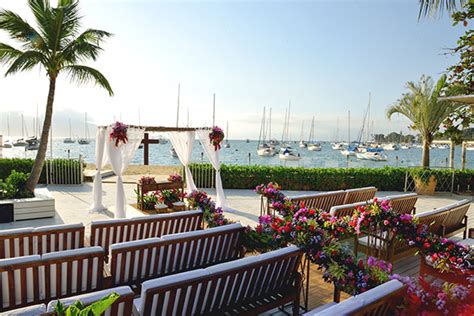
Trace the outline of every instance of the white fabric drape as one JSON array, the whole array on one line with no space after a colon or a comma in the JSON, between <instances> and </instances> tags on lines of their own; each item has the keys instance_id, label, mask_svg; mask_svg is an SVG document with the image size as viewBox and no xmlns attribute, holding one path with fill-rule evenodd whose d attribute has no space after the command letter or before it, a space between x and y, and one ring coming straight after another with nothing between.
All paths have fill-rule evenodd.
<instances>
[{"instance_id":1,"label":"white fabric drape","mask_svg":"<svg viewBox=\"0 0 474 316\"><path fill-rule=\"evenodd\" d=\"M227 208L227 203L223 189L220 171L219 150L215 150L214 146L211 143L209 137L209 130L197 130L197 134L206 154L212 165L216 171L216 204L218 207Z\"/></svg>"},{"instance_id":2,"label":"white fabric drape","mask_svg":"<svg viewBox=\"0 0 474 316\"><path fill-rule=\"evenodd\" d=\"M122 177L123 173L124 173L138 148L144 135L144 128L128 128L127 133L128 140L126 144L122 143L115 147L115 141L108 136L112 132L112 127L108 127L107 129L105 146L108 158L113 170L117 177L116 186L115 218L126 218L126 201Z\"/></svg>"},{"instance_id":3,"label":"white fabric drape","mask_svg":"<svg viewBox=\"0 0 474 316\"><path fill-rule=\"evenodd\" d=\"M104 210L107 208L103 205L102 198L102 180L101 171L102 167L106 160L104 155L104 151L107 133L106 135L106 127L98 127L96 135L96 174L94 178L93 185L93 204L90 209L91 212L99 212Z\"/></svg>"},{"instance_id":4,"label":"white fabric drape","mask_svg":"<svg viewBox=\"0 0 474 316\"><path fill-rule=\"evenodd\" d=\"M182 165L184 166L186 178L186 188L187 192L190 192L197 189L196 188L192 175L192 174L189 168L195 136L195 131L187 131L185 132L169 132L169 137L171 142Z\"/></svg>"}]
</instances>

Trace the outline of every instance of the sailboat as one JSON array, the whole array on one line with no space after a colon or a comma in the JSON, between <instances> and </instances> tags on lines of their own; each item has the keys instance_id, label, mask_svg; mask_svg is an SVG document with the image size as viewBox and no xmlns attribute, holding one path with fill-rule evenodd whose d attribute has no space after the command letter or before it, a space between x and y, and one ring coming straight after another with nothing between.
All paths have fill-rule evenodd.
<instances>
[{"instance_id":1,"label":"sailboat","mask_svg":"<svg viewBox=\"0 0 474 316\"><path fill-rule=\"evenodd\" d=\"M275 155L275 153L274 148L267 143L266 142L266 109L264 106L259 137L259 140L257 146L257 155L264 157L271 157Z\"/></svg>"},{"instance_id":2,"label":"sailboat","mask_svg":"<svg viewBox=\"0 0 474 316\"><path fill-rule=\"evenodd\" d=\"M84 133L85 137L83 138L79 138L78 140L78 144L82 145L86 145L90 143L89 137L89 133L87 123L87 113L85 113L85 135Z\"/></svg>"},{"instance_id":3,"label":"sailboat","mask_svg":"<svg viewBox=\"0 0 474 316\"><path fill-rule=\"evenodd\" d=\"M12 148L13 146L10 140L6 140L3 144L2 148ZM10 136L10 130L9 119L9 115L7 112L7 135Z\"/></svg>"},{"instance_id":4,"label":"sailboat","mask_svg":"<svg viewBox=\"0 0 474 316\"><path fill-rule=\"evenodd\" d=\"M337 119L336 137L336 141L333 143L332 144L332 149L335 150L344 150L344 145L340 142L339 141L339 116Z\"/></svg>"},{"instance_id":5,"label":"sailboat","mask_svg":"<svg viewBox=\"0 0 474 316\"><path fill-rule=\"evenodd\" d=\"M226 141L225 140L224 148L230 148L230 145L228 141L228 136L229 134L228 129L229 125L227 120L226 127L226 133L225 137Z\"/></svg>"},{"instance_id":6,"label":"sailboat","mask_svg":"<svg viewBox=\"0 0 474 316\"><path fill-rule=\"evenodd\" d=\"M351 147L350 132L350 111L348 111L348 148L340 151L342 155L346 156L355 156L356 151L356 147L352 146Z\"/></svg>"},{"instance_id":7,"label":"sailboat","mask_svg":"<svg viewBox=\"0 0 474 316\"><path fill-rule=\"evenodd\" d=\"M75 143L75 141L72 137L71 121L69 118L69 137L66 137L63 142L64 143L66 144Z\"/></svg>"},{"instance_id":8,"label":"sailboat","mask_svg":"<svg viewBox=\"0 0 474 316\"><path fill-rule=\"evenodd\" d=\"M280 149L279 157L281 160L294 161L300 160L301 157L298 153L294 152L290 144L289 137L289 126L290 118L291 102L290 102L287 113L286 113L285 117L285 121L282 138L282 145Z\"/></svg>"},{"instance_id":9,"label":"sailboat","mask_svg":"<svg viewBox=\"0 0 474 316\"><path fill-rule=\"evenodd\" d=\"M309 151L321 151L321 147L320 143L315 142L314 139L314 117L313 115L312 122L312 126L311 126L309 138L307 147Z\"/></svg>"},{"instance_id":10,"label":"sailboat","mask_svg":"<svg viewBox=\"0 0 474 316\"><path fill-rule=\"evenodd\" d=\"M307 147L307 143L303 140L304 124L304 120L303 122L302 120L301 133L299 145L300 148L305 148Z\"/></svg>"},{"instance_id":11,"label":"sailboat","mask_svg":"<svg viewBox=\"0 0 474 316\"><path fill-rule=\"evenodd\" d=\"M180 84L178 84L178 89L177 106L177 112L176 123L176 127L178 127L179 123L179 115L180 97ZM177 152L176 151L172 145L169 152L171 156L174 158L178 158ZM160 143L162 143L162 141L160 138Z\"/></svg>"},{"instance_id":12,"label":"sailboat","mask_svg":"<svg viewBox=\"0 0 474 316\"><path fill-rule=\"evenodd\" d=\"M24 118L22 113L21 117L22 127L22 138L16 140L13 144L13 146L18 147L26 147L28 144L24 138Z\"/></svg>"}]
</instances>

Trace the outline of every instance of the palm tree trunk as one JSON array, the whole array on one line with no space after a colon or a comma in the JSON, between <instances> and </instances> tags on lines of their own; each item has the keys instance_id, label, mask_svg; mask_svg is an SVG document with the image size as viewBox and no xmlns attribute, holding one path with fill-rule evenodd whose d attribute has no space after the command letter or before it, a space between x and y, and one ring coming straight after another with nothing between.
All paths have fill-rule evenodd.
<instances>
[{"instance_id":1,"label":"palm tree trunk","mask_svg":"<svg viewBox=\"0 0 474 316\"><path fill-rule=\"evenodd\" d=\"M451 140L450 143L450 168L454 169L454 160L455 148L455 144L453 140Z\"/></svg>"},{"instance_id":2,"label":"palm tree trunk","mask_svg":"<svg viewBox=\"0 0 474 316\"><path fill-rule=\"evenodd\" d=\"M50 78L50 82L45 115L40 141L40 144L32 170L29 178L26 183L26 189L33 192L40 178L43 166L45 160L48 142L49 134L50 129L52 121L53 107L55 92L56 84L56 78Z\"/></svg>"},{"instance_id":3,"label":"palm tree trunk","mask_svg":"<svg viewBox=\"0 0 474 316\"><path fill-rule=\"evenodd\" d=\"M464 142L462 142L462 146L461 161L461 169L464 170L465 170L466 160L466 143Z\"/></svg>"},{"instance_id":4,"label":"palm tree trunk","mask_svg":"<svg viewBox=\"0 0 474 316\"><path fill-rule=\"evenodd\" d=\"M422 167L425 168L429 168L430 162L430 147L431 143L428 137L424 137L423 139L423 143L422 162Z\"/></svg>"}]
</instances>

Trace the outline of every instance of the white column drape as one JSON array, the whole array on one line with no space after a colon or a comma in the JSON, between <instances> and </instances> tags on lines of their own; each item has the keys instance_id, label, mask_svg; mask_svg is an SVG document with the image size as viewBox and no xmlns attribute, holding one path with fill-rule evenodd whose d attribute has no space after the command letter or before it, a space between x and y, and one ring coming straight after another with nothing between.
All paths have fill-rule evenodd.
<instances>
[{"instance_id":1,"label":"white column drape","mask_svg":"<svg viewBox=\"0 0 474 316\"><path fill-rule=\"evenodd\" d=\"M127 133L128 140L126 144L122 143L115 147L115 141L110 139L108 136L112 132L112 127L108 127L107 129L105 146L108 158L113 170L117 177L116 184L115 218L126 218L126 201L122 177L123 173L124 173L138 148L144 135L144 128L128 128Z\"/></svg>"},{"instance_id":2,"label":"white column drape","mask_svg":"<svg viewBox=\"0 0 474 316\"><path fill-rule=\"evenodd\" d=\"M93 204L90 209L91 212L99 212L107 209L103 204L102 197L102 181L101 170L106 161L104 154L105 144L107 135L106 132L106 127L98 127L96 135L96 174L94 178L93 185Z\"/></svg>"},{"instance_id":3,"label":"white column drape","mask_svg":"<svg viewBox=\"0 0 474 316\"><path fill-rule=\"evenodd\" d=\"M184 166L186 178L186 188L187 192L190 192L197 189L196 188L192 175L192 174L189 168L189 164L191 160L192 150L195 138L195 131L187 131L185 132L169 132L169 137L171 142L182 165Z\"/></svg>"},{"instance_id":4,"label":"white column drape","mask_svg":"<svg viewBox=\"0 0 474 316\"><path fill-rule=\"evenodd\" d=\"M227 208L227 203L223 189L220 171L219 150L215 150L214 146L211 143L209 137L209 130L197 130L197 134L206 154L215 170L216 170L216 205L223 208L223 209Z\"/></svg>"}]
</instances>

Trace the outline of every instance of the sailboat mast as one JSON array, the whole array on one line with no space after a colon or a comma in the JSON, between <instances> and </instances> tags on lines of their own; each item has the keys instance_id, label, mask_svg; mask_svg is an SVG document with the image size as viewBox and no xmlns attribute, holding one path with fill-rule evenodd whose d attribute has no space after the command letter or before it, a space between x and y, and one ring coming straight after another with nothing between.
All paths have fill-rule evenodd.
<instances>
[{"instance_id":1,"label":"sailboat mast","mask_svg":"<svg viewBox=\"0 0 474 316\"><path fill-rule=\"evenodd\" d=\"M348 112L348 143L350 146L351 141L350 140L350 109Z\"/></svg>"},{"instance_id":2,"label":"sailboat mast","mask_svg":"<svg viewBox=\"0 0 474 316\"><path fill-rule=\"evenodd\" d=\"M268 119L269 123L268 122L269 126L269 136L268 138L270 142L271 140L271 119L272 113L272 109L270 106L269 115L269 121Z\"/></svg>"},{"instance_id":3,"label":"sailboat mast","mask_svg":"<svg viewBox=\"0 0 474 316\"><path fill-rule=\"evenodd\" d=\"M370 114L371 98L371 94L369 91L369 99L367 113L367 143L370 142Z\"/></svg>"},{"instance_id":4,"label":"sailboat mast","mask_svg":"<svg viewBox=\"0 0 474 316\"><path fill-rule=\"evenodd\" d=\"M180 99L180 84L178 84L178 89L177 106L177 112L176 123L176 127L178 127L179 123L179 115Z\"/></svg>"},{"instance_id":5,"label":"sailboat mast","mask_svg":"<svg viewBox=\"0 0 474 316\"><path fill-rule=\"evenodd\" d=\"M7 135L10 136L10 129L9 118L9 114L7 111Z\"/></svg>"},{"instance_id":6,"label":"sailboat mast","mask_svg":"<svg viewBox=\"0 0 474 316\"><path fill-rule=\"evenodd\" d=\"M212 122L212 126L215 126L215 115L216 105L215 100L216 102L216 96L214 92L213 97L213 111Z\"/></svg>"},{"instance_id":7,"label":"sailboat mast","mask_svg":"<svg viewBox=\"0 0 474 316\"><path fill-rule=\"evenodd\" d=\"M230 122L226 121L226 133L225 137L226 139L226 143L228 143L228 138L229 134L228 130L229 124L228 123Z\"/></svg>"},{"instance_id":8,"label":"sailboat mast","mask_svg":"<svg viewBox=\"0 0 474 316\"><path fill-rule=\"evenodd\" d=\"M290 129L289 131L290 120L291 104L291 99L289 102L288 113L287 122L288 120L287 125L287 135L286 135L289 142L290 140Z\"/></svg>"},{"instance_id":9,"label":"sailboat mast","mask_svg":"<svg viewBox=\"0 0 474 316\"><path fill-rule=\"evenodd\" d=\"M24 138L24 116L25 115L21 114L22 126L22 138Z\"/></svg>"},{"instance_id":10,"label":"sailboat mast","mask_svg":"<svg viewBox=\"0 0 474 316\"><path fill-rule=\"evenodd\" d=\"M337 124L336 133L336 137L335 142L338 142L339 140L339 117L337 117Z\"/></svg>"},{"instance_id":11,"label":"sailboat mast","mask_svg":"<svg viewBox=\"0 0 474 316\"><path fill-rule=\"evenodd\" d=\"M283 126L282 137L281 144L282 142L282 146L285 140L286 126L287 122L287 118L288 112L287 114L287 109L285 109L284 125Z\"/></svg>"}]
</instances>

